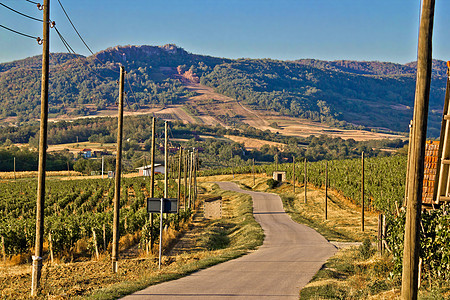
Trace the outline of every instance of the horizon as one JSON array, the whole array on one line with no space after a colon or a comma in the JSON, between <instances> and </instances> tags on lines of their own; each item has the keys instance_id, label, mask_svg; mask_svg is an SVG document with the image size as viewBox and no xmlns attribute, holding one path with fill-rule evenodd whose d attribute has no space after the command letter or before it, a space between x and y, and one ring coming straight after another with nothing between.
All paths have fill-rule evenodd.
<instances>
[{"instance_id":1,"label":"horizon","mask_svg":"<svg viewBox=\"0 0 450 300\"><path fill-rule=\"evenodd\" d=\"M329 61L344 60L390 62L404 64L416 60L420 1L404 3L381 0L375 2L344 0L338 2L331 0L307 1L281 0L276 2L249 0L245 1L231 0L226 1L190 0L183 1L171 0L151 2L135 0L132 5L123 6L118 0L96 1L79 0L75 3L65 0L63 4L67 12L80 33L94 53L115 45L154 45L175 44L196 54L235 59L242 58L283 60L314 59ZM34 41L0 28L0 63L9 62L41 54L42 48ZM444 61L450 44L446 31L450 24L445 12L450 10L450 3L436 2L434 34L433 58ZM87 57L89 53L74 32L56 1L51 1L51 19L56 21L58 29L75 51ZM32 20L28 20L0 6L1 25L35 36L42 35L42 25ZM31 16L40 17L36 7L24 1L4 0L4 4ZM54 53L67 52L52 29L50 50Z\"/></svg>"},{"instance_id":2,"label":"horizon","mask_svg":"<svg viewBox=\"0 0 450 300\"><path fill-rule=\"evenodd\" d=\"M219 58L229 59L234 60L244 59L257 60L261 60L265 59L277 61L286 61L311 60L323 61L332 62L345 61L364 62L371 63L369 62L390 63L402 65L406 65L411 63L415 63L417 60L401 63L389 61L373 60L361 60L343 59L327 60L308 57L303 58L291 59L279 59L267 57L256 58L250 57L239 57L235 58L214 56L209 54L199 53L195 53L190 51L176 44L154 45L143 44L139 45L129 44L127 45L119 45L111 46L97 52L94 52L94 55L105 51L112 48L121 47L139 47L143 46L156 47L162 47L166 45L173 45L179 48L184 50L190 54L202 56L209 56ZM0 62L0 64L5 64L14 62L24 60L28 58L37 57L43 55L41 54L34 55L9 61ZM76 55L80 55L86 58L93 56L92 54L86 55L76 53ZM68 52L49 52L52 54L68 54ZM433 60L442 61L446 61L438 58L433 58Z\"/></svg>"}]
</instances>

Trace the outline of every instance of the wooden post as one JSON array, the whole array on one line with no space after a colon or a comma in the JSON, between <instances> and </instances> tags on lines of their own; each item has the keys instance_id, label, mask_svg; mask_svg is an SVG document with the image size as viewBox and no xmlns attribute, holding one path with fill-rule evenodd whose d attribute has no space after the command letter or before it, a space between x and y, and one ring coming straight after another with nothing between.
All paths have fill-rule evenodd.
<instances>
[{"instance_id":1,"label":"wooden post","mask_svg":"<svg viewBox=\"0 0 450 300\"><path fill-rule=\"evenodd\" d=\"M38 181L36 207L36 226L35 249L34 257L32 255L32 273L31 296L37 296L40 285L42 266L44 229L45 181L47 137L48 117L48 91L49 69L49 49L50 35L49 31L50 11L50 0L44 0L43 3L43 44L42 66L41 89L41 110L40 129L39 150Z\"/></svg>"},{"instance_id":2,"label":"wooden post","mask_svg":"<svg viewBox=\"0 0 450 300\"><path fill-rule=\"evenodd\" d=\"M364 196L365 198L364 191L364 150L361 155L361 229L364 233Z\"/></svg>"},{"instance_id":3,"label":"wooden post","mask_svg":"<svg viewBox=\"0 0 450 300\"><path fill-rule=\"evenodd\" d=\"M197 181L198 163L198 149L195 149L194 152L194 180L193 178L194 192L193 205L194 209L196 208L197 192Z\"/></svg>"},{"instance_id":4,"label":"wooden post","mask_svg":"<svg viewBox=\"0 0 450 300\"><path fill-rule=\"evenodd\" d=\"M103 248L105 252L107 250L106 239L106 226L107 225L103 224Z\"/></svg>"},{"instance_id":5,"label":"wooden post","mask_svg":"<svg viewBox=\"0 0 450 300\"><path fill-rule=\"evenodd\" d=\"M16 180L16 159L14 156L14 180Z\"/></svg>"},{"instance_id":6,"label":"wooden post","mask_svg":"<svg viewBox=\"0 0 450 300\"><path fill-rule=\"evenodd\" d=\"M423 187L425 147L429 99L432 65L432 38L434 14L435 0L423 0L419 35L418 50L417 74L413 123L413 132L410 157L408 157L410 164L405 230L403 258L402 283L401 299L417 299L418 285L419 246L420 242L419 229L420 225Z\"/></svg>"},{"instance_id":7,"label":"wooden post","mask_svg":"<svg viewBox=\"0 0 450 300\"><path fill-rule=\"evenodd\" d=\"M183 149L184 148L180 147L179 151L179 155L178 172L178 177L177 196L178 202L177 209L179 213L179 209L181 202L181 184L182 166Z\"/></svg>"},{"instance_id":8,"label":"wooden post","mask_svg":"<svg viewBox=\"0 0 450 300\"><path fill-rule=\"evenodd\" d=\"M293 183L293 192L295 195L295 157L293 157L293 173L292 177Z\"/></svg>"},{"instance_id":9,"label":"wooden post","mask_svg":"<svg viewBox=\"0 0 450 300\"><path fill-rule=\"evenodd\" d=\"M409 175L410 166L410 162L408 159L407 164L407 166L405 184L405 192L403 206L406 207L407 205L407 195L408 187L409 179L408 181ZM412 140L412 123L413 121L411 119L409 126L409 137L408 152L408 156L406 157L410 157L411 148Z\"/></svg>"},{"instance_id":10,"label":"wooden post","mask_svg":"<svg viewBox=\"0 0 450 300\"><path fill-rule=\"evenodd\" d=\"M4 262L6 259L6 252L5 243L4 236L1 236L2 250L2 256Z\"/></svg>"},{"instance_id":11,"label":"wooden post","mask_svg":"<svg viewBox=\"0 0 450 300\"><path fill-rule=\"evenodd\" d=\"M168 178L169 172L168 153L168 123L169 122L165 121L165 131L164 150L164 163L165 167L164 182L164 198L168 198Z\"/></svg>"},{"instance_id":12,"label":"wooden post","mask_svg":"<svg viewBox=\"0 0 450 300\"><path fill-rule=\"evenodd\" d=\"M304 202L306 205L307 201L307 159L305 156L304 165L304 191L305 189L304 194Z\"/></svg>"},{"instance_id":13,"label":"wooden post","mask_svg":"<svg viewBox=\"0 0 450 300\"><path fill-rule=\"evenodd\" d=\"M104 156L102 156L102 180L104 177Z\"/></svg>"},{"instance_id":14,"label":"wooden post","mask_svg":"<svg viewBox=\"0 0 450 300\"><path fill-rule=\"evenodd\" d=\"M382 252L383 254L386 248L386 239L385 241L386 235L386 217L383 213L382 218Z\"/></svg>"},{"instance_id":15,"label":"wooden post","mask_svg":"<svg viewBox=\"0 0 450 300\"><path fill-rule=\"evenodd\" d=\"M379 251L382 255L383 245L383 238L382 234L383 226L383 215L380 213L379 212L378 219L378 230L377 241L378 239L377 247L378 253Z\"/></svg>"},{"instance_id":16,"label":"wooden post","mask_svg":"<svg viewBox=\"0 0 450 300\"><path fill-rule=\"evenodd\" d=\"M186 152L184 159L184 188L183 199L183 203L184 211L186 211L186 207L187 207L186 203L187 187L187 179L188 163L189 151Z\"/></svg>"},{"instance_id":17,"label":"wooden post","mask_svg":"<svg viewBox=\"0 0 450 300\"><path fill-rule=\"evenodd\" d=\"M123 127L123 99L124 77L124 67L120 66L119 94L118 115L118 121L117 144L116 164L115 183L114 208L113 225L113 233L112 256L112 272L117 273L118 269L119 247L119 240L120 236L119 229L120 196L121 180L121 167L122 149Z\"/></svg>"},{"instance_id":18,"label":"wooden post","mask_svg":"<svg viewBox=\"0 0 450 300\"><path fill-rule=\"evenodd\" d=\"M191 209L192 195L192 180L193 158L193 152L191 151L190 150L189 168L189 189L188 204L188 208Z\"/></svg>"},{"instance_id":19,"label":"wooden post","mask_svg":"<svg viewBox=\"0 0 450 300\"><path fill-rule=\"evenodd\" d=\"M325 171L325 220L327 220L327 216L328 216L327 212L328 198L328 163L326 160Z\"/></svg>"},{"instance_id":20,"label":"wooden post","mask_svg":"<svg viewBox=\"0 0 450 300\"><path fill-rule=\"evenodd\" d=\"M252 168L253 182L253 186L255 186L255 160L253 157L252 164Z\"/></svg>"},{"instance_id":21,"label":"wooden post","mask_svg":"<svg viewBox=\"0 0 450 300\"><path fill-rule=\"evenodd\" d=\"M150 198L154 198L154 193L155 173L155 169L154 164L155 166L155 136L156 134L155 117L153 117L152 122L152 130L151 151L151 161L150 192ZM150 212L150 252L153 253L154 237L153 224L154 214Z\"/></svg>"},{"instance_id":22,"label":"wooden post","mask_svg":"<svg viewBox=\"0 0 450 300\"><path fill-rule=\"evenodd\" d=\"M97 242L96 232L95 232L94 228L92 228L93 238L94 245L95 249L96 257L97 261L99 258L99 254Z\"/></svg>"}]
</instances>

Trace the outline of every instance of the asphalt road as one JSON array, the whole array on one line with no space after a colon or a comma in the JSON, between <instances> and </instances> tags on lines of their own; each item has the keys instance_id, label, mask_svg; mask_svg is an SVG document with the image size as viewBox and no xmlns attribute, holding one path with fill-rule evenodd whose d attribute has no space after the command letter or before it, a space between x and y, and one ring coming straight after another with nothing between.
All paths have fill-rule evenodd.
<instances>
[{"instance_id":1,"label":"asphalt road","mask_svg":"<svg viewBox=\"0 0 450 300\"><path fill-rule=\"evenodd\" d=\"M336 253L336 248L314 230L304 225L295 223L284 211L280 197L274 194L241 190L236 184L228 182L222 182L218 185L223 189L252 195L253 201L255 219L261 224L265 234L264 244L256 251L239 258L194 273L186 277L152 286L123 298L128 300L145 299L298 299L299 290L307 284L328 258Z\"/></svg>"}]
</instances>

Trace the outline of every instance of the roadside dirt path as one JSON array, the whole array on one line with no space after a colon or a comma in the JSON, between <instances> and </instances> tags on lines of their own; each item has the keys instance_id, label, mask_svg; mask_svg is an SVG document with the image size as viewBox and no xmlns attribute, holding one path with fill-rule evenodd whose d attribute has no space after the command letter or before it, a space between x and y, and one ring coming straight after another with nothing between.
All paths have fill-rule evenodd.
<instances>
[{"instance_id":1,"label":"roadside dirt path","mask_svg":"<svg viewBox=\"0 0 450 300\"><path fill-rule=\"evenodd\" d=\"M138 299L298 299L299 290L307 284L328 258L335 254L336 248L314 230L304 225L296 223L284 212L280 197L274 194L246 191L239 188L236 184L228 182L222 182L218 185L223 189L252 195L255 219L260 223L265 233L264 244L256 251L237 259L229 261L195 273L189 276L173 281L152 286L124 298L129 300Z\"/></svg>"}]
</instances>

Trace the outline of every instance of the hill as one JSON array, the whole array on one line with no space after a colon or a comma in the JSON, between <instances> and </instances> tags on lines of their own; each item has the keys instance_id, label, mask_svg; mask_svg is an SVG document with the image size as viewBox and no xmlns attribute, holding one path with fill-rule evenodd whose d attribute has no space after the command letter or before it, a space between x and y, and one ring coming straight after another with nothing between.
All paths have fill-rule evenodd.
<instances>
[{"instance_id":1,"label":"hill","mask_svg":"<svg viewBox=\"0 0 450 300\"><path fill-rule=\"evenodd\" d=\"M49 99L51 118L60 115L77 117L91 115L114 106L118 92L117 82L119 65L123 64L128 72L126 86L130 108L137 111L174 104L184 105L189 97L195 96L195 92L186 87L181 78L212 88L216 92L237 100L253 109L263 111L275 111L283 115L317 121L341 128L365 127L384 130L407 131L409 121L412 117L415 85L415 62L402 65L388 62L324 61L308 59L293 61L282 61L266 59L239 59L235 60L192 54L174 45L158 46L119 46L107 49L88 57L65 54L51 54L50 91ZM0 117L2 121L18 124L36 119L39 115L40 74L39 70L40 56L0 65ZM430 103L429 135L439 135L442 106L445 89L445 62L435 60ZM218 105L225 115L218 121L227 122L226 109ZM195 115L195 110L188 106L191 115Z\"/></svg>"}]
</instances>

